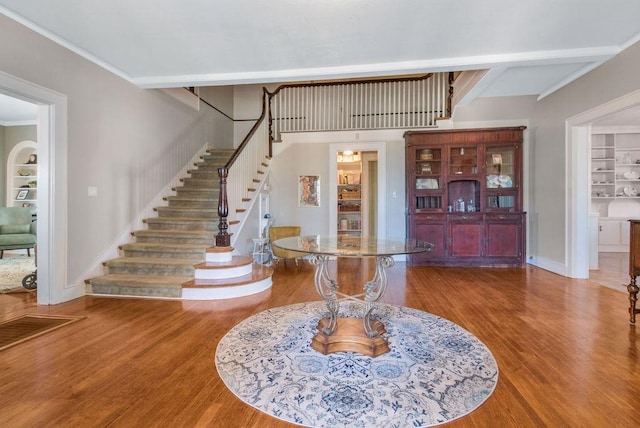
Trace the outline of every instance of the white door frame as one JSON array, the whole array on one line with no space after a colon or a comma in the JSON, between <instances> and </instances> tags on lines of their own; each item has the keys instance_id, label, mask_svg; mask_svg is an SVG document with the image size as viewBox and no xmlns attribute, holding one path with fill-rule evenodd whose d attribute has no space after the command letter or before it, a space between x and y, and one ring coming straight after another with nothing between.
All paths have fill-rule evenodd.
<instances>
[{"instance_id":1,"label":"white door frame","mask_svg":"<svg viewBox=\"0 0 640 428\"><path fill-rule=\"evenodd\" d=\"M567 276L574 278L589 278L589 221L590 201L588 177L590 154L590 145L591 123L598 119L606 117L630 108L640 106L640 89L619 98L586 111L570 118L566 122L566 201L565 228L566 240L565 255Z\"/></svg>"},{"instance_id":2,"label":"white door frame","mask_svg":"<svg viewBox=\"0 0 640 428\"><path fill-rule=\"evenodd\" d=\"M66 96L0 71L0 93L38 105L37 133L38 147L38 204L37 208L38 222L38 285L37 302L42 305L55 304L70 300L83 294L83 290L67 286L67 120L67 100Z\"/></svg>"}]
</instances>

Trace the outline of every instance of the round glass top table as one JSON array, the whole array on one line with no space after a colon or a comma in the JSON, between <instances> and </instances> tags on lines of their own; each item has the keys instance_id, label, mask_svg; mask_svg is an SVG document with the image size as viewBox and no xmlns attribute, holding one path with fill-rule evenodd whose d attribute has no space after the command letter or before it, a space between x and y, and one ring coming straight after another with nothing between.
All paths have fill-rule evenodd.
<instances>
[{"instance_id":1,"label":"round glass top table","mask_svg":"<svg viewBox=\"0 0 640 428\"><path fill-rule=\"evenodd\" d=\"M435 247L431 243L409 239L389 239L348 235L328 236L315 235L277 239L271 246L310 254L310 262L316 266L314 281L316 289L327 305L329 316L320 320L317 333L312 340L311 347L324 354L336 352L357 352L372 357L376 357L389 351L388 341L382 335L386 333L383 323L377 320L371 320L371 315L377 301L384 295L387 285L386 269L394 265L393 256L419 253L430 251ZM336 257L375 258L375 272L373 278L364 284L362 293L355 295L347 295L340 292L338 283L329 276L328 261ZM363 313L362 320L338 317L340 300L358 301L363 304Z\"/></svg>"}]
</instances>

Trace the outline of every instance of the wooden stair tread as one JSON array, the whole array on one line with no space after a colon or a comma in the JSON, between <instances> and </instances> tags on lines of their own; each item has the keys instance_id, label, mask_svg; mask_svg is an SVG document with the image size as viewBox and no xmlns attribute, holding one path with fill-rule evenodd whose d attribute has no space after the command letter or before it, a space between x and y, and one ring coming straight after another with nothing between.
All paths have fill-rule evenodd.
<instances>
[{"instance_id":1,"label":"wooden stair tread","mask_svg":"<svg viewBox=\"0 0 640 428\"><path fill-rule=\"evenodd\" d=\"M199 288L220 287L224 286L228 287L244 285L263 280L273 275L273 268L263 265L259 265L255 264L251 273L240 277L221 279L191 279L183 284L183 288Z\"/></svg>"}]
</instances>

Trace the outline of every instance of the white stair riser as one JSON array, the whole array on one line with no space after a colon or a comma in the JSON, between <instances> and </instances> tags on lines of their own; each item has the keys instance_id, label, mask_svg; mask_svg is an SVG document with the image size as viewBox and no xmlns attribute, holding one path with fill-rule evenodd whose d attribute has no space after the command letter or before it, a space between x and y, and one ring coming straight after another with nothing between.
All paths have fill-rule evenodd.
<instances>
[{"instance_id":1,"label":"white stair riser","mask_svg":"<svg viewBox=\"0 0 640 428\"><path fill-rule=\"evenodd\" d=\"M231 262L233 256L232 251L228 251L230 252L210 252L212 253L207 252L205 257L205 261L214 263Z\"/></svg>"}]
</instances>

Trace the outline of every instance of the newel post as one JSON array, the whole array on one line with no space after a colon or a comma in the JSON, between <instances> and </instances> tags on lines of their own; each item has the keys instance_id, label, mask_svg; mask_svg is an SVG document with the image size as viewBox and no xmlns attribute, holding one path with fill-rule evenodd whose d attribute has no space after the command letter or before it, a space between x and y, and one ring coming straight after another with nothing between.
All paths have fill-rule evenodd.
<instances>
[{"instance_id":1,"label":"newel post","mask_svg":"<svg viewBox=\"0 0 640 428\"><path fill-rule=\"evenodd\" d=\"M231 246L230 241L230 236L227 231L228 227L227 219L228 213L228 206L227 191L226 187L228 174L228 168L223 167L218 169L218 173L220 180L220 191L218 207L218 213L220 220L218 226L219 231L216 237L216 247L227 247Z\"/></svg>"}]
</instances>

